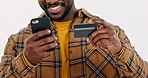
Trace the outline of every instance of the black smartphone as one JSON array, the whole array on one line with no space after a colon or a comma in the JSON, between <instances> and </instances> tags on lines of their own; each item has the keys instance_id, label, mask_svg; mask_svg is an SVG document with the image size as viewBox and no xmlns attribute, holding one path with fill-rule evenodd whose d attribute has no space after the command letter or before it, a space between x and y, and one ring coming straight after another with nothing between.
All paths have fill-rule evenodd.
<instances>
[{"instance_id":1,"label":"black smartphone","mask_svg":"<svg viewBox=\"0 0 148 78\"><path fill-rule=\"evenodd\" d=\"M40 18L34 18L31 20L31 24L32 32L33 34L39 31L46 29L50 29L51 31L51 27L50 20L48 17L42 17ZM52 36L52 31L50 34L42 36L43 37L38 38L38 40L39 40L46 37ZM46 51L52 51L56 49L54 48L52 48Z\"/></svg>"},{"instance_id":2,"label":"black smartphone","mask_svg":"<svg viewBox=\"0 0 148 78\"><path fill-rule=\"evenodd\" d=\"M33 18L31 21L32 32L33 34L39 31L46 29L51 29L50 20L50 18L46 17L42 17L40 18Z\"/></svg>"},{"instance_id":3,"label":"black smartphone","mask_svg":"<svg viewBox=\"0 0 148 78\"><path fill-rule=\"evenodd\" d=\"M74 27L74 37L77 38L83 37L87 37L99 27L99 25L93 24L75 24Z\"/></svg>"},{"instance_id":4,"label":"black smartphone","mask_svg":"<svg viewBox=\"0 0 148 78\"><path fill-rule=\"evenodd\" d=\"M31 20L31 24L32 32L33 34L39 31L46 29L51 29L50 18L46 17L42 17L40 18L34 18ZM48 34L50 35L46 35L38 39L41 39L48 36L52 36L52 33Z\"/></svg>"}]
</instances>

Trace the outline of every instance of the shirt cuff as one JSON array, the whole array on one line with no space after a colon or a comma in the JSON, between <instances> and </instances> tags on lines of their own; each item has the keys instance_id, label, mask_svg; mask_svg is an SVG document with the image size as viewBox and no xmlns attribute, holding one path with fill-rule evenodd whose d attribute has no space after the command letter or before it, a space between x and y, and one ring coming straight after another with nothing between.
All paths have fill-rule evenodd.
<instances>
[{"instance_id":1,"label":"shirt cuff","mask_svg":"<svg viewBox=\"0 0 148 78\"><path fill-rule=\"evenodd\" d=\"M23 53L23 57L25 61L29 67L34 68L38 66L39 65L33 65L30 63L25 55L24 51Z\"/></svg>"},{"instance_id":2,"label":"shirt cuff","mask_svg":"<svg viewBox=\"0 0 148 78\"><path fill-rule=\"evenodd\" d=\"M122 42L121 43L122 47L120 51L116 54L114 56L118 57L119 56L122 54L125 48Z\"/></svg>"},{"instance_id":3,"label":"shirt cuff","mask_svg":"<svg viewBox=\"0 0 148 78\"><path fill-rule=\"evenodd\" d=\"M133 53L133 48L122 41L121 40L122 46L122 48L120 53L118 53L118 56L116 56L117 59L125 63L126 64L129 60L129 59Z\"/></svg>"}]
</instances>

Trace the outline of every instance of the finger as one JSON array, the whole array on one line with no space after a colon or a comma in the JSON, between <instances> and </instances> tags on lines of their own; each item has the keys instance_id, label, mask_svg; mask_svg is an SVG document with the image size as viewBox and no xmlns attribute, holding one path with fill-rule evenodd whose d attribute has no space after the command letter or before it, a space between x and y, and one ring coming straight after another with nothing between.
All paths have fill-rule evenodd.
<instances>
[{"instance_id":1,"label":"finger","mask_svg":"<svg viewBox=\"0 0 148 78\"><path fill-rule=\"evenodd\" d=\"M89 37L90 42L92 42L93 38L97 36L99 34L103 34L108 33L109 29L107 28L103 29L98 29L92 33Z\"/></svg>"},{"instance_id":2,"label":"finger","mask_svg":"<svg viewBox=\"0 0 148 78\"><path fill-rule=\"evenodd\" d=\"M93 45L97 47L102 46L106 46L107 47L110 43L111 45L111 40L107 38L103 38L105 39L101 39L97 41L97 42Z\"/></svg>"},{"instance_id":3,"label":"finger","mask_svg":"<svg viewBox=\"0 0 148 78\"><path fill-rule=\"evenodd\" d=\"M51 53L47 51L44 51L42 54L43 59L44 58L47 57L51 55Z\"/></svg>"},{"instance_id":4,"label":"finger","mask_svg":"<svg viewBox=\"0 0 148 78\"><path fill-rule=\"evenodd\" d=\"M102 27L99 28L103 28L110 27L108 26L106 21L102 19L90 19L89 22L91 24L98 24Z\"/></svg>"},{"instance_id":5,"label":"finger","mask_svg":"<svg viewBox=\"0 0 148 78\"><path fill-rule=\"evenodd\" d=\"M44 29L46 30L42 30L37 32L32 35L32 39L33 41L37 40L41 37L47 35L48 35L52 32L48 29Z\"/></svg>"},{"instance_id":6,"label":"finger","mask_svg":"<svg viewBox=\"0 0 148 78\"><path fill-rule=\"evenodd\" d=\"M56 48L58 44L56 43L48 43L50 44L46 44L40 47L39 50L41 52L45 51L49 51L49 49Z\"/></svg>"},{"instance_id":7,"label":"finger","mask_svg":"<svg viewBox=\"0 0 148 78\"><path fill-rule=\"evenodd\" d=\"M88 42L86 43L91 43L89 38L88 36L86 40Z\"/></svg>"},{"instance_id":8,"label":"finger","mask_svg":"<svg viewBox=\"0 0 148 78\"><path fill-rule=\"evenodd\" d=\"M49 36L51 37L46 37L35 42L34 44L40 46L44 45L45 44L53 42L57 40L58 39L54 36Z\"/></svg>"},{"instance_id":9,"label":"finger","mask_svg":"<svg viewBox=\"0 0 148 78\"><path fill-rule=\"evenodd\" d=\"M110 39L110 34L104 33L106 34L101 34L103 33L99 34L93 38L92 43L92 45L94 45L98 42L97 41L104 39Z\"/></svg>"}]
</instances>

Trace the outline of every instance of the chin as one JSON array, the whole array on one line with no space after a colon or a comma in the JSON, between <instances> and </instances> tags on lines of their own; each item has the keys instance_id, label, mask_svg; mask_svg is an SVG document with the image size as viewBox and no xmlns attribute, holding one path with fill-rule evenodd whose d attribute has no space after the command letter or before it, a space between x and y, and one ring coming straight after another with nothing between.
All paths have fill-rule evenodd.
<instances>
[{"instance_id":1,"label":"chin","mask_svg":"<svg viewBox=\"0 0 148 78\"><path fill-rule=\"evenodd\" d=\"M61 20L62 19L62 15L49 15L50 19L53 20Z\"/></svg>"},{"instance_id":2,"label":"chin","mask_svg":"<svg viewBox=\"0 0 148 78\"><path fill-rule=\"evenodd\" d=\"M50 17L51 20L60 20L62 18L60 17Z\"/></svg>"}]
</instances>

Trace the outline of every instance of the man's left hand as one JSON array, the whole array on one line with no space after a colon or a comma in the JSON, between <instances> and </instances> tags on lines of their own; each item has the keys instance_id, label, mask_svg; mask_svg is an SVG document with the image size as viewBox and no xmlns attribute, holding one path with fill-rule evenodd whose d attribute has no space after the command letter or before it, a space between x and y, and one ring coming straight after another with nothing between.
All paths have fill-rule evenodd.
<instances>
[{"instance_id":1,"label":"man's left hand","mask_svg":"<svg viewBox=\"0 0 148 78\"><path fill-rule=\"evenodd\" d=\"M101 19L92 19L88 22L91 24L99 24L100 26L100 28L95 31L88 37L89 39L89 44L90 42L93 46L98 47L104 47L108 49L108 50L114 54L118 54L120 51L122 46L119 38L118 35L113 28L111 28L110 24Z\"/></svg>"}]
</instances>

